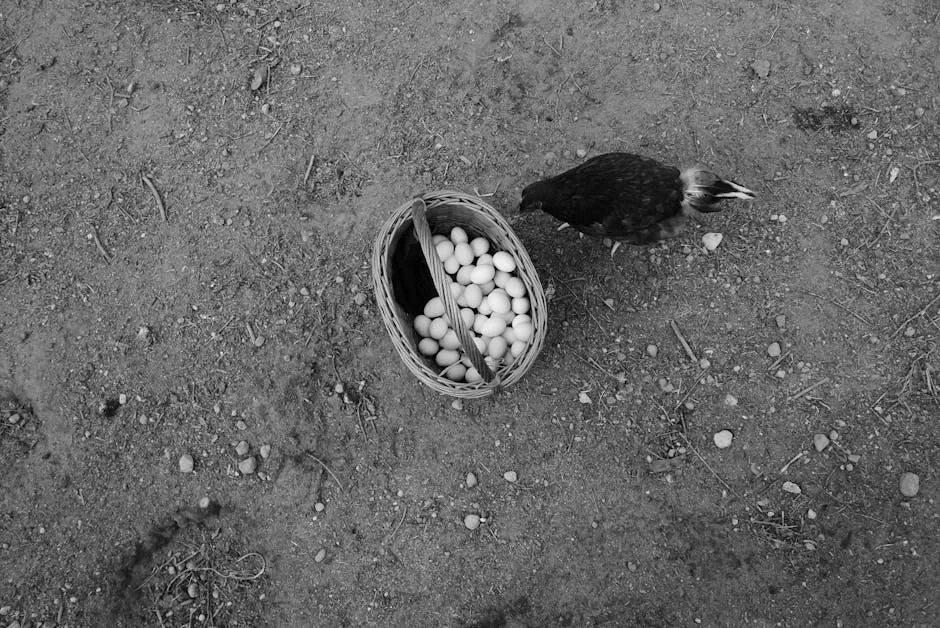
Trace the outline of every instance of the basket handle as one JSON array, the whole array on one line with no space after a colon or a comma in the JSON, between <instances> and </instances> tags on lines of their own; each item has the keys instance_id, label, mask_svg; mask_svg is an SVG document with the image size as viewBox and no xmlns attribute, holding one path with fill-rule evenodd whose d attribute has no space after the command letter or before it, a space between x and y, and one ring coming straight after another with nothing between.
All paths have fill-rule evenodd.
<instances>
[{"instance_id":1,"label":"basket handle","mask_svg":"<svg viewBox=\"0 0 940 628\"><path fill-rule=\"evenodd\" d=\"M500 378L488 365L476 345L460 314L460 309L450 290L450 283L433 243L433 236L426 215L426 204L422 198L414 199L411 207L412 211L415 235L420 244L435 287L445 306L445 310L461 345L472 363L486 383L498 391L501 385Z\"/></svg>"}]
</instances>

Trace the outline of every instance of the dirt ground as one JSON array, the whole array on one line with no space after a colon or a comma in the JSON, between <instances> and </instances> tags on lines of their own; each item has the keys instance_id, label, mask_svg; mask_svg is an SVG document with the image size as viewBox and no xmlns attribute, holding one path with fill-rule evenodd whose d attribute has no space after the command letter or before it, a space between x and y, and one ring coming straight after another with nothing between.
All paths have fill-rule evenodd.
<instances>
[{"instance_id":1,"label":"dirt ground","mask_svg":"<svg viewBox=\"0 0 940 628\"><path fill-rule=\"evenodd\" d=\"M1 0L0 28L0 626L939 626L940 328L940 12L932 0L801 2L581 1L403 2ZM551 297L546 346L528 375L497 399L456 402L432 392L403 368L374 305L369 257L375 233L390 212L415 195L443 187L477 192L507 217L526 246ZM638 152L677 165L698 162L757 191L757 201L733 203L665 245L608 250L541 215L517 215L520 189L530 182L612 149ZM904 473L918 475L919 493L901 494ZM713 253L701 246L708 230L725 236ZM732 445L719 449L712 437L730 429ZM467 513L484 518L476 531L463 526Z\"/></svg>"}]
</instances>

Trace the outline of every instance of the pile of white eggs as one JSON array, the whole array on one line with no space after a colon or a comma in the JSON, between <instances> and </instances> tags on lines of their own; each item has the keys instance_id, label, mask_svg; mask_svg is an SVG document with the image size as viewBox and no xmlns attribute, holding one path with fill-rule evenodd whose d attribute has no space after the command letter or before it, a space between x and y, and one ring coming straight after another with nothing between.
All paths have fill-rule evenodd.
<instances>
[{"instance_id":1,"label":"pile of white eggs","mask_svg":"<svg viewBox=\"0 0 940 628\"><path fill-rule=\"evenodd\" d=\"M534 335L534 326L529 314L530 304L525 285L515 273L516 261L511 253L504 251L491 252L491 243L484 237L470 238L462 227L453 227L449 237L439 234L432 237L438 256L451 280L450 290L460 308L460 314L467 329L471 330L475 344L491 369L495 371L522 355ZM414 318L414 327L421 338L417 348L422 355L434 358L443 375L456 382L478 383L483 378L461 348L459 340L445 313L445 304L437 295L426 303L423 313Z\"/></svg>"}]
</instances>

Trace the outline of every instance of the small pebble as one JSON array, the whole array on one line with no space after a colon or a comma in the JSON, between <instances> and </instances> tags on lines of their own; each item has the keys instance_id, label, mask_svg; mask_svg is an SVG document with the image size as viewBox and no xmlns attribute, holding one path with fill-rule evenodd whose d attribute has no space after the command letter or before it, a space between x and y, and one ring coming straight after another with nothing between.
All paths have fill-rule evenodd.
<instances>
[{"instance_id":1,"label":"small pebble","mask_svg":"<svg viewBox=\"0 0 940 628\"><path fill-rule=\"evenodd\" d=\"M249 475L255 472L257 465L256 459L252 456L247 458L243 460L238 463L238 468L240 472L244 475Z\"/></svg>"},{"instance_id":2,"label":"small pebble","mask_svg":"<svg viewBox=\"0 0 940 628\"><path fill-rule=\"evenodd\" d=\"M297 64L292 64L290 67L290 74L296 76L300 74L302 70L302 69L301 65Z\"/></svg>"},{"instance_id":3,"label":"small pebble","mask_svg":"<svg viewBox=\"0 0 940 628\"><path fill-rule=\"evenodd\" d=\"M14 413L8 417L8 422L12 425L14 425L18 423L20 419L20 414L16 413Z\"/></svg>"},{"instance_id":4,"label":"small pebble","mask_svg":"<svg viewBox=\"0 0 940 628\"><path fill-rule=\"evenodd\" d=\"M325 548L321 548L317 553L315 556L315 562L320 563L326 558L327 553Z\"/></svg>"},{"instance_id":5,"label":"small pebble","mask_svg":"<svg viewBox=\"0 0 940 628\"><path fill-rule=\"evenodd\" d=\"M785 481L782 486L783 490L786 492L797 495L801 494L801 488L796 483L789 481Z\"/></svg>"},{"instance_id":6,"label":"small pebble","mask_svg":"<svg viewBox=\"0 0 940 628\"><path fill-rule=\"evenodd\" d=\"M787 373L784 369L778 369L775 374L776 377L780 379L784 379L786 377Z\"/></svg>"},{"instance_id":7,"label":"small pebble","mask_svg":"<svg viewBox=\"0 0 940 628\"><path fill-rule=\"evenodd\" d=\"M857 464L861 460L861 456L857 454L851 454L847 456L849 462Z\"/></svg>"},{"instance_id":8,"label":"small pebble","mask_svg":"<svg viewBox=\"0 0 940 628\"><path fill-rule=\"evenodd\" d=\"M194 466L194 462L192 457L188 454L183 454L179 459L179 469L181 473L189 473L193 472Z\"/></svg>"},{"instance_id":9,"label":"small pebble","mask_svg":"<svg viewBox=\"0 0 940 628\"><path fill-rule=\"evenodd\" d=\"M462 400L458 398L459 399L455 399L451 404L451 406L454 410L461 411L463 408L463 404Z\"/></svg>"},{"instance_id":10,"label":"small pebble","mask_svg":"<svg viewBox=\"0 0 940 628\"><path fill-rule=\"evenodd\" d=\"M714 251L719 246L723 239L722 233L710 232L703 235L702 240L704 248L708 251Z\"/></svg>"},{"instance_id":11,"label":"small pebble","mask_svg":"<svg viewBox=\"0 0 940 628\"><path fill-rule=\"evenodd\" d=\"M203 496L205 497L200 498L198 504L201 509L207 509L210 505L211 501L210 500L207 496Z\"/></svg>"},{"instance_id":12,"label":"small pebble","mask_svg":"<svg viewBox=\"0 0 940 628\"><path fill-rule=\"evenodd\" d=\"M850 244L849 243L848 239L844 238L843 237L840 241L840 245L844 247L846 247Z\"/></svg>"},{"instance_id":13,"label":"small pebble","mask_svg":"<svg viewBox=\"0 0 940 628\"><path fill-rule=\"evenodd\" d=\"M199 588L196 582L191 582L187 588L187 592L190 598L194 599L198 597L199 593Z\"/></svg>"},{"instance_id":14,"label":"small pebble","mask_svg":"<svg viewBox=\"0 0 940 628\"><path fill-rule=\"evenodd\" d=\"M472 472L468 472L465 481L467 488L472 488L478 485L478 479L476 475Z\"/></svg>"},{"instance_id":15,"label":"small pebble","mask_svg":"<svg viewBox=\"0 0 940 628\"><path fill-rule=\"evenodd\" d=\"M727 448L732 444L733 436L732 432L729 430L722 430L714 434L713 439L714 443L718 448L722 449Z\"/></svg>"},{"instance_id":16,"label":"small pebble","mask_svg":"<svg viewBox=\"0 0 940 628\"><path fill-rule=\"evenodd\" d=\"M238 420L235 425L238 430L242 431L248 428L244 421L240 420Z\"/></svg>"},{"instance_id":17,"label":"small pebble","mask_svg":"<svg viewBox=\"0 0 940 628\"><path fill-rule=\"evenodd\" d=\"M242 440L242 441L238 442L235 448L236 452L239 456L244 456L249 452L250 446L246 441Z\"/></svg>"},{"instance_id":18,"label":"small pebble","mask_svg":"<svg viewBox=\"0 0 940 628\"><path fill-rule=\"evenodd\" d=\"M706 358L702 358L699 360L699 364L700 368L704 370L709 368L711 365L710 361Z\"/></svg>"},{"instance_id":19,"label":"small pebble","mask_svg":"<svg viewBox=\"0 0 940 628\"><path fill-rule=\"evenodd\" d=\"M271 451L271 445L266 444L259 447L259 452L262 459L268 459L270 455Z\"/></svg>"},{"instance_id":20,"label":"small pebble","mask_svg":"<svg viewBox=\"0 0 940 628\"><path fill-rule=\"evenodd\" d=\"M266 340L264 336L262 335L258 335L260 336L256 336L253 342L254 346L259 348L264 345L264 344Z\"/></svg>"},{"instance_id":21,"label":"small pebble","mask_svg":"<svg viewBox=\"0 0 940 628\"><path fill-rule=\"evenodd\" d=\"M481 518L475 514L469 514L465 516L463 523L468 530L476 530L479 526L481 522Z\"/></svg>"},{"instance_id":22,"label":"small pebble","mask_svg":"<svg viewBox=\"0 0 940 628\"><path fill-rule=\"evenodd\" d=\"M118 400L120 405L126 405L127 401L127 397L126 394L122 393L120 394L119 395Z\"/></svg>"},{"instance_id":23,"label":"small pebble","mask_svg":"<svg viewBox=\"0 0 940 628\"><path fill-rule=\"evenodd\" d=\"M270 111L271 107L269 103L264 103L261 107L261 113L266 115L270 113Z\"/></svg>"},{"instance_id":24,"label":"small pebble","mask_svg":"<svg viewBox=\"0 0 940 628\"><path fill-rule=\"evenodd\" d=\"M654 12L659 12L661 9L661 4L657 2L654 2L652 6Z\"/></svg>"},{"instance_id":25,"label":"small pebble","mask_svg":"<svg viewBox=\"0 0 940 628\"><path fill-rule=\"evenodd\" d=\"M730 394L727 394L724 400L724 404L728 406L733 407L738 405L738 399L734 396Z\"/></svg>"},{"instance_id":26,"label":"small pebble","mask_svg":"<svg viewBox=\"0 0 940 628\"><path fill-rule=\"evenodd\" d=\"M830 444L830 440L825 434L819 433L814 435L813 440L814 447L817 452L821 452L827 448Z\"/></svg>"},{"instance_id":27,"label":"small pebble","mask_svg":"<svg viewBox=\"0 0 940 628\"><path fill-rule=\"evenodd\" d=\"M773 342L767 347L767 352L770 357L779 357L781 354L781 348L779 342Z\"/></svg>"},{"instance_id":28,"label":"small pebble","mask_svg":"<svg viewBox=\"0 0 940 628\"><path fill-rule=\"evenodd\" d=\"M910 472L904 472L900 478L900 492L906 497L913 497L917 495L919 491L919 477L917 474Z\"/></svg>"},{"instance_id":29,"label":"small pebble","mask_svg":"<svg viewBox=\"0 0 940 628\"><path fill-rule=\"evenodd\" d=\"M807 518L811 520L815 520L817 518L817 514L815 510L811 509L810 508L807 512Z\"/></svg>"},{"instance_id":30,"label":"small pebble","mask_svg":"<svg viewBox=\"0 0 940 628\"><path fill-rule=\"evenodd\" d=\"M646 351L649 356L653 358L656 358L658 354L658 347L654 344L650 344L646 346Z\"/></svg>"},{"instance_id":31,"label":"small pebble","mask_svg":"<svg viewBox=\"0 0 940 628\"><path fill-rule=\"evenodd\" d=\"M506 471L503 476L506 481L512 483L514 483L518 480L516 471Z\"/></svg>"},{"instance_id":32,"label":"small pebble","mask_svg":"<svg viewBox=\"0 0 940 628\"><path fill-rule=\"evenodd\" d=\"M785 315L780 314L782 315L777 315L775 318L775 322L778 328L782 329L785 327L786 323L786 319Z\"/></svg>"},{"instance_id":33,"label":"small pebble","mask_svg":"<svg viewBox=\"0 0 940 628\"><path fill-rule=\"evenodd\" d=\"M915 108L914 113L915 117L920 118L925 114L925 111L923 107L917 107Z\"/></svg>"},{"instance_id":34,"label":"small pebble","mask_svg":"<svg viewBox=\"0 0 940 628\"><path fill-rule=\"evenodd\" d=\"M314 507L316 512L321 512L325 509L325 505L321 502L316 502Z\"/></svg>"}]
</instances>

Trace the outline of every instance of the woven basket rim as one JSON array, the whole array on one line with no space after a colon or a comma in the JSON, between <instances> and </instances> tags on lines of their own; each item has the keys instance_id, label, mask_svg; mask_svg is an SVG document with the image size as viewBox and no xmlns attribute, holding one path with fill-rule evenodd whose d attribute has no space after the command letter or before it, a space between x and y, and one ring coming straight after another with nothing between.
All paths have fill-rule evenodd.
<instances>
[{"instance_id":1,"label":"woven basket rim","mask_svg":"<svg viewBox=\"0 0 940 628\"><path fill-rule=\"evenodd\" d=\"M412 198L393 211L380 229L373 246L372 271L376 299L383 321L397 351L408 369L422 382L438 392L457 397L482 397L492 395L501 388L515 383L531 368L542 348L547 332L547 304L538 274L524 246L505 219L479 196L458 190L436 190ZM513 363L498 370L495 385L484 381L473 384L452 381L430 366L430 361L418 353L416 347L416 333L412 327L413 318L406 314L394 300L389 271L393 243L409 228L413 228L412 206L418 199L424 202L431 227L441 219L440 209L449 206L458 213L464 212L475 222L479 221L484 227L471 229L490 240L494 247L512 253L517 265L516 273L524 283L530 303L530 313L533 323L533 335L525 351L516 358ZM438 292L443 300L452 296ZM435 254L434 263L441 264Z\"/></svg>"}]
</instances>

